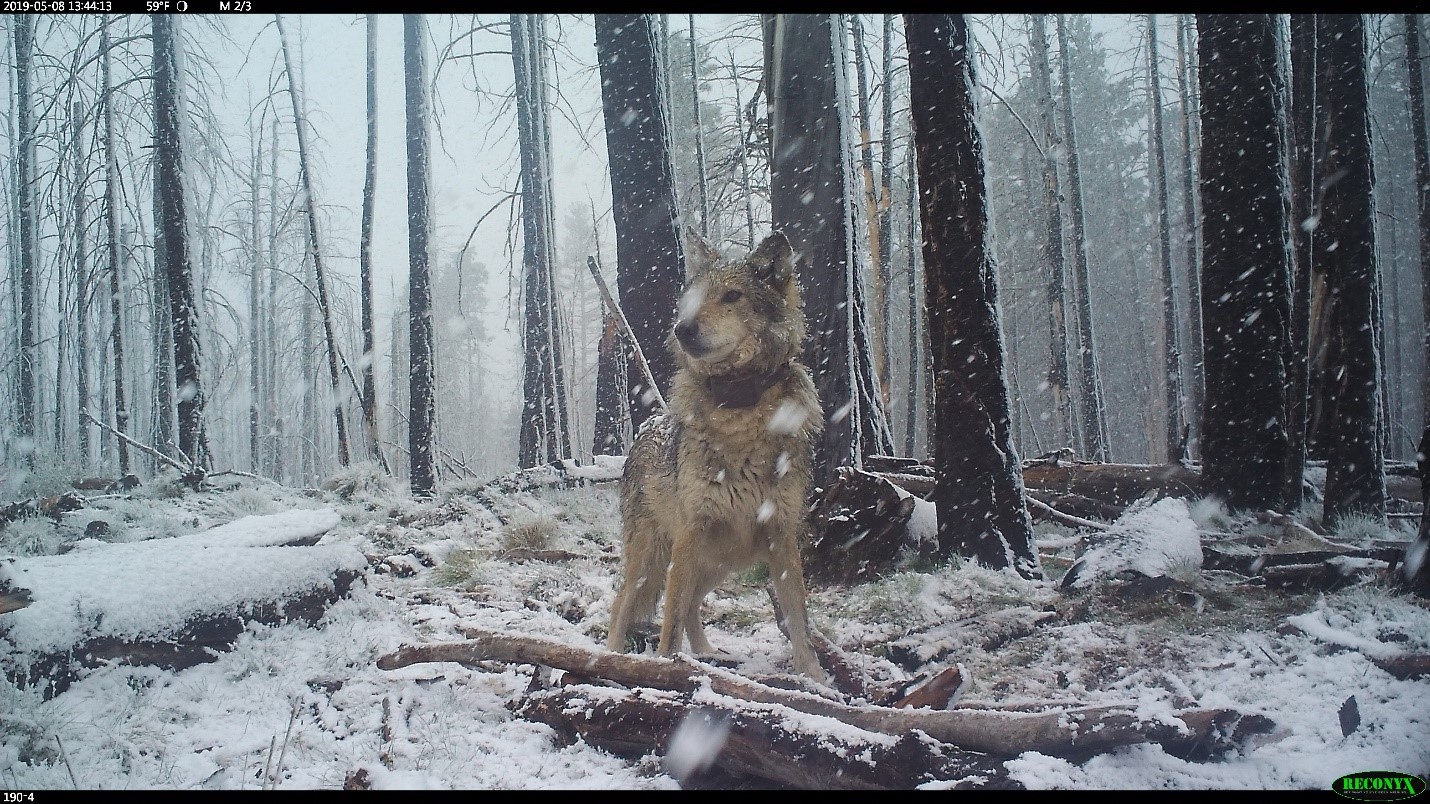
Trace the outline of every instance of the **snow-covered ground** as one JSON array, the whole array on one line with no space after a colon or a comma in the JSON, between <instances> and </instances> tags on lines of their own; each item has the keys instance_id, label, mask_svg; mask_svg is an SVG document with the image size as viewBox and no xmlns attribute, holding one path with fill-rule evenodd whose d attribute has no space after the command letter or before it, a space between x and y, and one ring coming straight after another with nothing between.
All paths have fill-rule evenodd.
<instances>
[{"instance_id":1,"label":"snow-covered ground","mask_svg":"<svg viewBox=\"0 0 1430 804\"><path fill-rule=\"evenodd\" d=\"M549 727L515 718L506 704L521 697L532 676L528 665L479 670L446 663L379 671L375 659L403 644L462 639L464 627L540 635L592 650L601 647L620 562L614 483L528 492L449 484L434 501L417 502L364 467L308 494L245 478L219 477L220 490L181 494L156 481L128 497L100 497L58 525L33 519L0 530L0 577L33 591L31 607L1 615L0 659L89 634L143 636L192 611L222 610L260 587L275 591L313 581L313 562L371 569L316 625L251 626L231 651L181 672L115 664L88 671L54 699L0 679L0 789L334 789L362 769L373 787L430 789L677 788L659 756L632 763L581 743L560 746ZM1183 707L1227 707L1272 718L1278 728L1219 761L1200 763L1171 757L1155 744L1125 748L1078 763L1030 752L1008 762L1014 780L1031 788L1171 788L1326 789L1340 775L1372 769L1430 775L1430 696L1425 680L1397 681L1371 659L1430 652L1430 607L1377 579L1326 595L1240 587L1224 573L1197 570L1191 530L1253 530L1210 506L1163 502L1131 511L1084 558L1085 571L1067 592L1057 584L1075 556L1073 530L1038 526L1048 581L1035 583L975 566L915 567L854 588L815 588L810 607L814 625L859 660L869 677L893 681L958 662L971 679L959 703L1133 703L1149 717ZM736 576L706 601L710 640L752 673L789 672L789 647L773 623L760 573ZM1140 598L1108 594L1107 577L1126 567L1165 573L1177 581L1171 592ZM1345 735L1339 713L1354 696L1360 724ZM324 534L316 547L274 546L317 531Z\"/></svg>"}]
</instances>

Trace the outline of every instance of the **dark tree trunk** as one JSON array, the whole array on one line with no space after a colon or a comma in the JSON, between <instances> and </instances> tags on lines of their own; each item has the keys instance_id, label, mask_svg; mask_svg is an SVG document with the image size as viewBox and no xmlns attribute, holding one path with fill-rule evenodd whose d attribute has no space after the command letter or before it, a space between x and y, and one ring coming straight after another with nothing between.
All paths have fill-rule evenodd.
<instances>
[{"instance_id":1,"label":"dark tree trunk","mask_svg":"<svg viewBox=\"0 0 1430 804\"><path fill-rule=\"evenodd\" d=\"M560 329L553 269L554 250L550 185L550 145L546 122L543 43L540 15L511 15L511 33L521 171L524 281L523 378L523 401L518 464L524 468L570 455L567 409L565 399Z\"/></svg>"},{"instance_id":2,"label":"dark tree trunk","mask_svg":"<svg viewBox=\"0 0 1430 804\"><path fill-rule=\"evenodd\" d=\"M276 270L279 215L277 200L277 162L279 150L278 120L272 121L268 200L269 220L266 248L268 271L268 306L265 324L267 355L265 387L269 389L267 403L272 432L269 441L270 471L273 478L282 483L285 472L285 456L287 449L284 439L286 417L281 390L277 381L279 356L277 346L277 290L280 273Z\"/></svg>"},{"instance_id":3,"label":"dark tree trunk","mask_svg":"<svg viewBox=\"0 0 1430 804\"><path fill-rule=\"evenodd\" d=\"M1051 69L1049 60L1045 16L1033 13L1029 18L1033 60L1032 69L1043 127L1043 160L1044 202L1046 215L1045 248L1048 271L1048 291L1051 356L1048 375L1048 382L1053 401L1054 421L1053 447L1070 446L1073 442L1074 415L1069 386L1068 337L1066 315L1066 264L1063 239L1062 195L1058 178L1056 152L1061 142L1057 132L1055 108L1051 88Z\"/></svg>"},{"instance_id":4,"label":"dark tree trunk","mask_svg":"<svg viewBox=\"0 0 1430 804\"><path fill-rule=\"evenodd\" d=\"M933 499L938 509L939 552L945 558L956 552L996 568L1012 567L1025 578L1043 577L1032 541L1031 524L1024 501L1020 462L1011 437L995 265L991 249L982 137L975 121L975 82L967 21L963 15L910 14L904 18L909 49L914 141L918 159L930 333L934 359L936 421L934 459L937 480Z\"/></svg>"},{"instance_id":5,"label":"dark tree trunk","mask_svg":"<svg viewBox=\"0 0 1430 804\"><path fill-rule=\"evenodd\" d=\"M696 154L697 182L700 202L700 229L702 236L709 237L709 223L710 209L704 138L699 91L700 83L698 74L699 60L696 43L694 14L689 14L688 19L688 33L690 57L690 74Z\"/></svg>"},{"instance_id":6,"label":"dark tree trunk","mask_svg":"<svg viewBox=\"0 0 1430 804\"><path fill-rule=\"evenodd\" d=\"M1284 78L1277 50L1275 21L1271 15L1212 15L1198 15L1202 145L1200 163L1203 245L1202 304L1205 318L1206 392L1203 425L1203 475L1206 488L1237 509L1284 507L1286 372L1283 364L1289 311L1289 254L1286 185Z\"/></svg>"},{"instance_id":7,"label":"dark tree trunk","mask_svg":"<svg viewBox=\"0 0 1430 804\"><path fill-rule=\"evenodd\" d=\"M602 101L611 178L617 258L617 290L622 308L659 388L667 389L675 370L674 358L664 344L684 278L682 241L678 230L667 100L659 59L658 31L650 14L595 14L597 56L601 73ZM628 360L628 399L632 426L637 431L651 414L656 399L635 360Z\"/></svg>"},{"instance_id":8,"label":"dark tree trunk","mask_svg":"<svg viewBox=\"0 0 1430 804\"><path fill-rule=\"evenodd\" d=\"M1188 443L1195 444L1200 441L1200 420L1205 394L1203 342L1203 317L1200 294L1201 278L1199 233L1200 229L1197 208L1195 162L1197 154L1194 133L1194 122L1198 114L1192 88L1195 83L1191 41L1194 35L1188 14L1178 14L1178 78L1182 124L1183 156L1182 193L1184 223L1186 230L1185 254L1189 309L1189 342L1185 345L1188 359L1190 386L1186 407L1186 423L1190 429ZM1193 453L1199 454L1200 446Z\"/></svg>"},{"instance_id":9,"label":"dark tree trunk","mask_svg":"<svg viewBox=\"0 0 1430 804\"><path fill-rule=\"evenodd\" d=\"M892 446L880 394L877 390L853 229L853 196L847 96L843 81L844 35L834 16L818 14L784 14L764 17L766 75L770 105L771 161L771 209L775 229L785 232L795 250L810 333L801 358L813 373L827 423L815 446L814 485L826 488L839 465L861 466L864 455L889 453Z\"/></svg>"},{"instance_id":10,"label":"dark tree trunk","mask_svg":"<svg viewBox=\"0 0 1430 804\"><path fill-rule=\"evenodd\" d=\"M1418 14L1405 14L1404 19L1406 41L1407 81L1410 104L1415 166L1419 256L1421 269L1423 324L1422 340L1423 348L1422 402L1423 406L1422 421L1430 426L1430 151L1427 146L1425 95L1421 56L1420 28ZM1426 532L1422 525L1422 535Z\"/></svg>"},{"instance_id":11,"label":"dark tree trunk","mask_svg":"<svg viewBox=\"0 0 1430 804\"><path fill-rule=\"evenodd\" d=\"M162 247L158 250L159 263L155 271L166 276L174 349L174 376L178 399L178 447L187 460L197 467L208 467L211 461L206 453L203 414L205 399L201 383L198 314L187 247L186 224L183 178L185 174L179 111L174 17L158 14L151 16L153 40L153 86L155 125L154 143L156 210L159 214L155 226Z\"/></svg>"},{"instance_id":12,"label":"dark tree trunk","mask_svg":"<svg viewBox=\"0 0 1430 804\"><path fill-rule=\"evenodd\" d=\"M1380 358L1376 347L1377 325L1375 313L1376 263L1374 216L1374 179L1367 71L1367 40L1363 17L1356 14L1322 14L1317 54L1323 67L1321 88L1333 144L1324 154L1322 176L1338 178L1325 184L1320 227L1314 244L1316 264L1324 264L1330 309L1330 336L1333 358L1326 371L1330 424L1324 518L1328 525L1355 511L1383 518L1386 492L1379 429L1378 387L1380 380Z\"/></svg>"},{"instance_id":13,"label":"dark tree trunk","mask_svg":"<svg viewBox=\"0 0 1430 804\"><path fill-rule=\"evenodd\" d=\"M866 65L867 53L863 24L857 13L848 15L853 37L859 131L860 169L864 191L864 206L869 232L870 256L875 268L870 274L873 284L873 301L870 322L872 339L876 346L872 353L881 402L886 408L889 403L889 337L887 317L890 278L887 273L885 255L888 245L879 226L879 200L876 193L871 127L870 91Z\"/></svg>"},{"instance_id":14,"label":"dark tree trunk","mask_svg":"<svg viewBox=\"0 0 1430 804\"><path fill-rule=\"evenodd\" d=\"M1082 445L1083 453L1094 460L1107 462L1110 458L1106 417L1100 377L1097 366L1097 349L1092 317L1085 216L1070 73L1068 39L1063 15L1056 16L1056 28L1059 45L1063 99L1063 119L1068 162L1069 199L1072 219L1074 281L1079 328L1079 352L1081 359L1080 394L1082 403L1081 424L1084 440Z\"/></svg>"},{"instance_id":15,"label":"dark tree trunk","mask_svg":"<svg viewBox=\"0 0 1430 804\"><path fill-rule=\"evenodd\" d=\"M1302 504L1307 453L1308 402L1312 391L1309 382L1309 347L1314 229L1306 225L1316 212L1316 111L1318 107L1316 80L1317 22L1313 14L1292 14L1291 19L1290 57L1292 74L1291 105L1288 119L1291 148L1290 158L1291 234L1293 249L1292 297L1289 342L1287 420L1288 445L1284 498L1289 511Z\"/></svg>"},{"instance_id":16,"label":"dark tree trunk","mask_svg":"<svg viewBox=\"0 0 1430 804\"><path fill-rule=\"evenodd\" d=\"M594 418L593 455L625 455L622 403L625 395L624 361L622 357L622 346L616 316L608 310L603 317L604 327L598 348L597 383Z\"/></svg>"},{"instance_id":17,"label":"dark tree trunk","mask_svg":"<svg viewBox=\"0 0 1430 804\"><path fill-rule=\"evenodd\" d=\"M1159 255L1162 285L1164 397L1164 444L1167 462L1178 461L1182 434L1184 396L1182 383L1181 351L1177 329L1175 290L1172 262L1168 176L1163 115L1156 14L1148 14L1147 18L1148 30L1148 59L1149 91L1151 106L1154 191L1156 195Z\"/></svg>"},{"instance_id":18,"label":"dark tree trunk","mask_svg":"<svg viewBox=\"0 0 1430 804\"><path fill-rule=\"evenodd\" d=\"M375 208L377 132L377 95L376 40L377 16L369 13L365 19L367 36L366 81L366 103L367 115L365 172L359 250L359 262L361 293L361 324L363 343L363 354L360 362L362 381L362 414L371 457L386 469L387 465L381 449L377 424L377 397L374 367L375 357L372 261L372 243Z\"/></svg>"},{"instance_id":19,"label":"dark tree trunk","mask_svg":"<svg viewBox=\"0 0 1430 804\"><path fill-rule=\"evenodd\" d=\"M109 285L114 387L114 428L120 435L115 438L120 477L131 472L128 442L122 436L128 433L129 419L125 383L125 356L122 320L122 247L119 230L118 165L115 144L113 97L109 32L110 18L106 15L101 30L100 48L102 56L103 114L105 161L105 206Z\"/></svg>"},{"instance_id":20,"label":"dark tree trunk","mask_svg":"<svg viewBox=\"0 0 1430 804\"><path fill-rule=\"evenodd\" d=\"M75 339L78 446L81 467L89 468L91 462L90 445L91 423L81 414L89 409L90 385L89 367L90 363L89 325L91 286L91 279L88 261L87 223L88 207L85 195L88 186L86 157L81 146L83 139L83 108L77 103L73 105L74 135L74 191L73 208L75 233L76 327Z\"/></svg>"},{"instance_id":21,"label":"dark tree trunk","mask_svg":"<svg viewBox=\"0 0 1430 804\"><path fill-rule=\"evenodd\" d=\"M430 265L429 136L428 124L429 112L425 19L419 14L404 14L403 18L406 113L409 280L409 438L410 482L413 494L430 497L435 485L434 446L435 414L435 383Z\"/></svg>"},{"instance_id":22,"label":"dark tree trunk","mask_svg":"<svg viewBox=\"0 0 1430 804\"><path fill-rule=\"evenodd\" d=\"M13 25L16 83L17 152L15 160L19 251L18 281L19 287L19 349L17 373L16 435L20 441L30 441L25 460L33 467L33 442L37 434L35 382L36 352L36 253L34 163L35 122L31 103L31 79L34 17L21 14L12 17Z\"/></svg>"},{"instance_id":23,"label":"dark tree trunk","mask_svg":"<svg viewBox=\"0 0 1430 804\"><path fill-rule=\"evenodd\" d=\"M925 309L918 287L919 265L918 195L917 170L915 148L909 147L908 152L907 176L908 196L907 201L908 217L906 278L910 310L907 335L908 351L908 384L905 411L906 426L904 447L906 457L915 458L919 452L917 443L919 402L920 398L919 379L925 368L925 347L921 343L920 335L924 330ZM925 411L924 422L929 412Z\"/></svg>"}]
</instances>

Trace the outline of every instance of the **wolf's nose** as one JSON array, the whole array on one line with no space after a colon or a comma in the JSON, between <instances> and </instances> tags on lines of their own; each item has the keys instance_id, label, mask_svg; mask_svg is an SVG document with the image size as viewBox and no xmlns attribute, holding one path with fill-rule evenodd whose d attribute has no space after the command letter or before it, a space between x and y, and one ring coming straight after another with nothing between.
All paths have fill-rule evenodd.
<instances>
[{"instance_id":1,"label":"wolf's nose","mask_svg":"<svg viewBox=\"0 0 1430 804\"><path fill-rule=\"evenodd\" d=\"M696 340L699 334L698 325L694 320L685 320L677 323L674 330L676 337L683 345L688 346Z\"/></svg>"}]
</instances>

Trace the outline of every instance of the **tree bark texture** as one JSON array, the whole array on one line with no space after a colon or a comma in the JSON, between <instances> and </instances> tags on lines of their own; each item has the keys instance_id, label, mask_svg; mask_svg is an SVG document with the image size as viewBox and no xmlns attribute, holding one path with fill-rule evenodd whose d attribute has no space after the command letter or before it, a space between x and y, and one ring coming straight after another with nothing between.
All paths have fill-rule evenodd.
<instances>
[{"instance_id":1,"label":"tree bark texture","mask_svg":"<svg viewBox=\"0 0 1430 804\"><path fill-rule=\"evenodd\" d=\"M1377 347L1376 295L1378 291L1375 240L1374 175L1367 68L1367 36L1363 16L1356 14L1321 14L1317 51L1330 141L1321 163L1325 186L1321 218L1314 243L1316 264L1325 266L1330 314L1331 362L1327 365L1325 378L1330 422L1323 521L1331 525L1352 512L1383 518L1386 496L1377 394L1380 381L1380 357Z\"/></svg>"},{"instance_id":2,"label":"tree bark texture","mask_svg":"<svg viewBox=\"0 0 1430 804\"><path fill-rule=\"evenodd\" d=\"M168 305L173 333L174 379L177 393L178 447L185 459L194 466L208 467L211 461L206 453L203 415L205 398L202 387L198 312L193 283L193 273L189 255L183 181L185 174L182 140L182 122L179 113L176 17L157 13L151 16L153 41L154 166L157 220L155 226L161 246L157 251L158 271L164 274L168 288Z\"/></svg>"},{"instance_id":3,"label":"tree bark texture","mask_svg":"<svg viewBox=\"0 0 1430 804\"><path fill-rule=\"evenodd\" d=\"M613 203L617 258L617 290L623 310L660 389L668 389L676 361L665 344L684 277L684 254L678 225L666 90L659 58L658 30L651 14L595 14L595 28ZM631 422L636 432L654 412L655 397L634 358L627 361Z\"/></svg>"},{"instance_id":4,"label":"tree bark texture","mask_svg":"<svg viewBox=\"0 0 1430 804\"><path fill-rule=\"evenodd\" d=\"M967 19L961 15L907 15L914 140L918 162L927 306L934 363L935 403L934 463L937 477L934 500L938 508L939 553L945 558L957 552L996 568L1014 568L1022 577L1042 578L1024 498L1020 462L1012 441L995 266L991 244L982 136L975 122L975 81Z\"/></svg>"},{"instance_id":5,"label":"tree bark texture","mask_svg":"<svg viewBox=\"0 0 1430 804\"><path fill-rule=\"evenodd\" d=\"M817 14L764 15L765 59L770 112L771 152L771 209L775 229L783 231L794 248L810 334L801 359L812 372L827 421L815 446L814 484L827 487L839 465L861 466L864 454L888 454L893 447L874 371L854 229L851 124L844 70L844 36L834 16Z\"/></svg>"},{"instance_id":6,"label":"tree bark texture","mask_svg":"<svg viewBox=\"0 0 1430 804\"><path fill-rule=\"evenodd\" d=\"M435 484L434 447L435 414L435 384L430 266L429 148L427 78L426 25L421 15L407 14L403 16L406 116L409 283L409 438L410 484L415 495L431 495Z\"/></svg>"},{"instance_id":7,"label":"tree bark texture","mask_svg":"<svg viewBox=\"0 0 1430 804\"><path fill-rule=\"evenodd\" d=\"M1203 414L1203 480L1206 488L1235 508L1282 508L1285 502L1283 476L1287 448L1285 344L1289 335L1289 243L1285 141L1284 79L1276 45L1275 20L1269 15L1198 15L1202 145L1200 164L1203 245L1202 304L1204 319L1206 396Z\"/></svg>"}]
</instances>

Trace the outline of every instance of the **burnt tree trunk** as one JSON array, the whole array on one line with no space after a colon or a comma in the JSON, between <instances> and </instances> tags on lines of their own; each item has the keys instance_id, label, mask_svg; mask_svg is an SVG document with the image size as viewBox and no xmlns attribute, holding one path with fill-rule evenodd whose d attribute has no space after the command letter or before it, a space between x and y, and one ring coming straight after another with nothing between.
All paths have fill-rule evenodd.
<instances>
[{"instance_id":1,"label":"burnt tree trunk","mask_svg":"<svg viewBox=\"0 0 1430 804\"><path fill-rule=\"evenodd\" d=\"M1284 500L1289 511L1299 507L1302 501L1307 453L1308 404L1311 392L1309 381L1309 346L1314 228L1308 225L1316 210L1316 112L1317 106L1316 75L1317 24L1314 14L1291 14L1290 60L1292 72L1291 103L1288 124L1291 147L1290 162L1291 233L1293 248L1292 298L1289 340L1287 419L1288 448L1284 480L1285 485Z\"/></svg>"},{"instance_id":2,"label":"burnt tree trunk","mask_svg":"<svg viewBox=\"0 0 1430 804\"><path fill-rule=\"evenodd\" d=\"M1190 387L1186 404L1186 417L1189 428L1189 444L1200 443L1200 417L1205 394L1203 343L1203 316L1200 295L1201 276L1199 235L1200 229L1197 208L1195 163L1197 153L1194 134L1194 121L1197 115L1196 102L1192 90L1195 68L1189 52L1193 35L1188 14L1178 14L1178 85L1182 118L1182 195L1184 222L1186 229L1185 255L1190 328L1186 352L1188 359ZM1194 452L1199 455L1199 445Z\"/></svg>"},{"instance_id":3,"label":"burnt tree trunk","mask_svg":"<svg viewBox=\"0 0 1430 804\"><path fill-rule=\"evenodd\" d=\"M617 255L616 271L619 300L659 388L652 390L635 360L627 360L630 416L635 432L652 415L659 389L668 387L676 366L665 343L684 276L683 246L678 228L666 91L659 61L658 31L650 14L595 14L597 55L601 75L603 112L611 178Z\"/></svg>"},{"instance_id":4,"label":"burnt tree trunk","mask_svg":"<svg viewBox=\"0 0 1430 804\"><path fill-rule=\"evenodd\" d=\"M510 21L521 174L524 318L523 335L523 401L518 465L528 467L570 456L569 420L565 389L561 334L554 277L554 233L552 217L550 138L546 118L544 31L541 15L512 14Z\"/></svg>"},{"instance_id":5,"label":"burnt tree trunk","mask_svg":"<svg viewBox=\"0 0 1430 804\"><path fill-rule=\"evenodd\" d=\"M1423 350L1422 400L1423 406L1422 421L1430 425L1430 150L1427 146L1425 95L1422 64L1419 18L1417 14L1405 14L1404 21L1406 41L1407 81L1410 104L1415 166L1419 256L1421 269L1423 326L1422 338Z\"/></svg>"},{"instance_id":6,"label":"burnt tree trunk","mask_svg":"<svg viewBox=\"0 0 1430 804\"><path fill-rule=\"evenodd\" d=\"M774 227L786 235L794 247L810 333L801 358L813 374L826 419L821 438L815 443L814 484L822 488L830 484L839 465L861 466L864 455L889 453L893 446L874 372L855 240L848 93L844 84L844 37L834 16L817 14L764 15L765 60L770 111L771 163L771 208Z\"/></svg>"},{"instance_id":7,"label":"burnt tree trunk","mask_svg":"<svg viewBox=\"0 0 1430 804\"><path fill-rule=\"evenodd\" d=\"M904 19L909 48L914 140L918 161L927 305L936 384L934 462L937 478L933 500L937 506L939 551L944 559L957 552L996 568L1011 567L1026 578L1042 578L1024 499L1020 463L1012 441L994 258L991 246L982 136L975 122L975 81L967 19L961 15L910 15Z\"/></svg>"},{"instance_id":8,"label":"burnt tree trunk","mask_svg":"<svg viewBox=\"0 0 1430 804\"><path fill-rule=\"evenodd\" d=\"M1289 313L1289 239L1286 182L1284 79L1277 49L1275 20L1271 15L1198 15L1202 145L1200 164L1203 242L1202 304L1205 320L1206 397L1203 415L1203 476L1206 488L1236 508L1282 508L1285 504L1283 474L1287 451L1285 346Z\"/></svg>"},{"instance_id":9,"label":"burnt tree trunk","mask_svg":"<svg viewBox=\"0 0 1430 804\"><path fill-rule=\"evenodd\" d=\"M604 326L598 347L597 374L597 385L595 402L592 455L625 455L622 407L624 396L625 376L623 371L622 346L617 319L612 312L608 311L603 316Z\"/></svg>"},{"instance_id":10,"label":"burnt tree trunk","mask_svg":"<svg viewBox=\"0 0 1430 804\"><path fill-rule=\"evenodd\" d=\"M409 283L409 440L410 482L413 493L422 496L431 495L435 484L434 447L435 414L435 384L430 266L429 148L427 79L426 26L422 15L406 14L403 18L406 116Z\"/></svg>"},{"instance_id":11,"label":"burnt tree trunk","mask_svg":"<svg viewBox=\"0 0 1430 804\"><path fill-rule=\"evenodd\" d=\"M1330 314L1331 359L1326 372L1330 426L1328 436L1324 520L1329 526L1353 511L1383 518L1386 494L1377 399L1380 371L1375 310L1376 274L1374 178L1367 70L1367 37L1363 18L1357 14L1322 14L1318 49L1327 122L1335 146L1324 154L1322 176L1339 178L1325 185L1320 226L1315 243L1315 262L1325 266Z\"/></svg>"},{"instance_id":12,"label":"burnt tree trunk","mask_svg":"<svg viewBox=\"0 0 1430 804\"><path fill-rule=\"evenodd\" d=\"M178 448L188 462L195 467L209 467L210 461L206 453L203 417L205 398L202 387L198 313L187 246L186 219L183 179L185 174L179 109L175 17L162 14L151 15L153 43L154 165L155 172L157 257L156 273L165 275L168 293L168 307L173 333L174 379L177 392Z\"/></svg>"}]
</instances>

